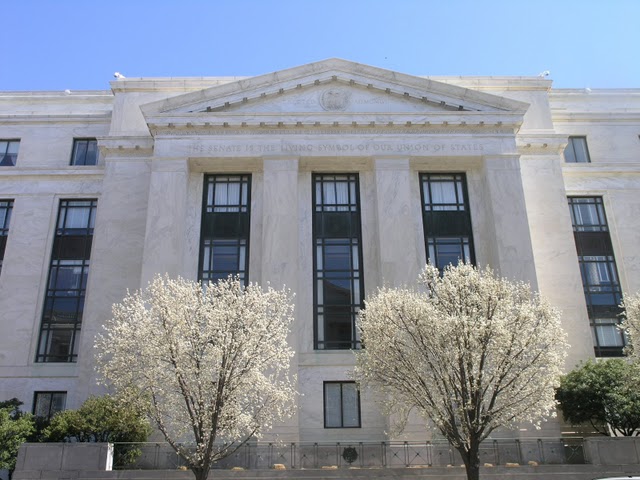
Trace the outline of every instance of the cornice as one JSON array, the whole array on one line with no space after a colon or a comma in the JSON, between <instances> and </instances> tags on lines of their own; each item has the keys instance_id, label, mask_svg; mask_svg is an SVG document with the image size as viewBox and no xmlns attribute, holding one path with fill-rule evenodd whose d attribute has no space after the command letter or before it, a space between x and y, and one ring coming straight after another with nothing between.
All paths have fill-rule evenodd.
<instances>
[{"instance_id":1,"label":"cornice","mask_svg":"<svg viewBox=\"0 0 640 480\"><path fill-rule=\"evenodd\" d=\"M149 156L153 155L154 147L154 139L147 136L143 137L139 136L134 137L124 136L117 137L113 136L107 137L98 137L97 139L100 152L102 156L123 156L132 157Z\"/></svg>"},{"instance_id":2,"label":"cornice","mask_svg":"<svg viewBox=\"0 0 640 480\"><path fill-rule=\"evenodd\" d=\"M562 111L551 109L552 122L581 123L640 123L640 110L633 110L625 112L574 112Z\"/></svg>"},{"instance_id":3,"label":"cornice","mask_svg":"<svg viewBox=\"0 0 640 480\"><path fill-rule=\"evenodd\" d=\"M65 166L54 169L50 167L3 167L0 171L0 178L5 178L9 177L15 179L25 178L31 180L35 177L51 177L77 180L89 178L100 178L104 176L104 166L98 165L96 166Z\"/></svg>"},{"instance_id":4,"label":"cornice","mask_svg":"<svg viewBox=\"0 0 640 480\"><path fill-rule=\"evenodd\" d=\"M593 176L618 175L622 174L627 175L640 175L640 166L636 163L609 162L607 163L563 163L562 170L563 176Z\"/></svg>"},{"instance_id":5,"label":"cornice","mask_svg":"<svg viewBox=\"0 0 640 480\"><path fill-rule=\"evenodd\" d=\"M267 132L318 134L327 129L349 129L345 133L366 134L368 130L375 129L377 133L391 134L398 133L414 134L483 132L490 129L494 133L514 134L521 127L523 115L518 113L498 112L431 112L418 114L404 113L354 114L319 113L248 114L223 114L209 113L177 115L158 115L147 119L149 128L153 136L254 134L261 135Z\"/></svg>"},{"instance_id":6,"label":"cornice","mask_svg":"<svg viewBox=\"0 0 640 480\"><path fill-rule=\"evenodd\" d=\"M541 155L555 155L562 154L567 144L567 135L550 133L521 133L516 136L516 146L519 154L524 155L529 155L534 154Z\"/></svg>"},{"instance_id":7,"label":"cornice","mask_svg":"<svg viewBox=\"0 0 640 480\"><path fill-rule=\"evenodd\" d=\"M74 123L93 124L107 124L111 121L112 113L107 111L106 113L86 114L61 114L39 115L17 114L6 115L0 114L0 124L5 125L45 124L57 123L64 124Z\"/></svg>"}]
</instances>

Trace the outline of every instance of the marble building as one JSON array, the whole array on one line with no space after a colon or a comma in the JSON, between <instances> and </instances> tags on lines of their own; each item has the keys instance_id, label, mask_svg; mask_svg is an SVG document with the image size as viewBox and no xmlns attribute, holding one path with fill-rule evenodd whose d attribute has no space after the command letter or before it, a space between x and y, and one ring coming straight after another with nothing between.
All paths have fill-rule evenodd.
<instances>
[{"instance_id":1,"label":"marble building","mask_svg":"<svg viewBox=\"0 0 640 480\"><path fill-rule=\"evenodd\" d=\"M441 266L461 258L497 269L505 277L528 281L562 312L571 347L567 368L586 358L620 355L625 341L616 328L620 295L640 291L640 140L640 90L556 90L549 79L534 77L418 77L337 59L332 59L255 77L159 78L118 78L107 92L0 92L0 400L17 397L39 416L78 406L89 395L96 392L92 342L113 303L160 272L207 280L238 272L246 281L288 286L296 292L296 319L292 339L297 353L294 362L301 395L297 415L276 431L281 438L291 441L385 440L388 422L365 391L360 395L347 375L353 365L352 348L360 348L353 320L366 294L383 285L399 286L413 282L428 259ZM418 423L407 430L406 438L425 439L425 431ZM560 432L557 422L546 425L549 436Z\"/></svg>"}]
</instances>

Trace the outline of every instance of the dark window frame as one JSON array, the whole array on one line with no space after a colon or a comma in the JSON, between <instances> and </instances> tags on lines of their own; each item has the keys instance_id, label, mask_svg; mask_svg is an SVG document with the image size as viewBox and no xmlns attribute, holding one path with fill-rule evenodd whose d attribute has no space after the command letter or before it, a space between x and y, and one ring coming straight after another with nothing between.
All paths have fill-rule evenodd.
<instances>
[{"instance_id":1,"label":"dark window frame","mask_svg":"<svg viewBox=\"0 0 640 480\"><path fill-rule=\"evenodd\" d=\"M563 152L563 156L566 163L591 163L591 160L586 136L569 136L567 146ZM584 156L577 154L578 150L576 150L576 143L579 141L584 143Z\"/></svg>"},{"instance_id":2,"label":"dark window frame","mask_svg":"<svg viewBox=\"0 0 640 480\"><path fill-rule=\"evenodd\" d=\"M20 139L10 138L12 139L0 139L0 143L5 142L7 144L4 151L0 151L0 166L16 166L17 162L17 158L19 153ZM17 143L18 145L17 151L13 154L9 154L9 148L12 143Z\"/></svg>"},{"instance_id":3,"label":"dark window frame","mask_svg":"<svg viewBox=\"0 0 640 480\"><path fill-rule=\"evenodd\" d=\"M57 413L66 409L67 391L35 391L33 397L32 414L38 419L48 421ZM49 395L50 397L48 401L47 416L41 416L37 415L37 409L39 396ZM64 395L64 405L61 410L52 411L54 395Z\"/></svg>"},{"instance_id":4,"label":"dark window frame","mask_svg":"<svg viewBox=\"0 0 640 480\"><path fill-rule=\"evenodd\" d=\"M0 211L4 211L2 218L2 223L0 223L0 274L1 274L8 237L14 202L14 199L0 199Z\"/></svg>"},{"instance_id":5,"label":"dark window frame","mask_svg":"<svg viewBox=\"0 0 640 480\"><path fill-rule=\"evenodd\" d=\"M614 329L616 325L620 325L622 311L619 306L622 300L622 291L602 196L569 196L568 201L578 261L596 357L622 357L626 339L623 333ZM609 333L615 337L617 345L609 345L601 344L601 339L607 336L602 334L604 327L612 327ZM606 282L592 282L598 277L605 278Z\"/></svg>"},{"instance_id":6,"label":"dark window frame","mask_svg":"<svg viewBox=\"0 0 640 480\"><path fill-rule=\"evenodd\" d=\"M441 271L450 263L442 264L438 261L440 254L437 246L460 244L459 251L464 258L458 257L459 259L472 264L476 263L472 224L466 176L464 172L420 172L419 177L423 231L427 261L434 265ZM451 202L434 202L433 188L436 183L453 183L455 200Z\"/></svg>"},{"instance_id":7,"label":"dark window frame","mask_svg":"<svg viewBox=\"0 0 640 480\"><path fill-rule=\"evenodd\" d=\"M238 275L243 283L247 286L249 279L251 204L252 175L247 173L226 173L222 174L208 174L204 175L198 271L199 282L215 281L226 278L230 275ZM227 197L229 184L239 184L239 202L215 205L215 191L219 186L227 185ZM235 264L234 268L216 268L216 263L226 256L229 259L233 258Z\"/></svg>"},{"instance_id":8,"label":"dark window frame","mask_svg":"<svg viewBox=\"0 0 640 480\"><path fill-rule=\"evenodd\" d=\"M70 164L72 166L94 166L98 164L99 152L97 145L97 138L74 138L73 143ZM95 148L95 154L92 158L89 154L89 148L90 144L93 144ZM83 152L79 153L78 150L82 144L86 144Z\"/></svg>"},{"instance_id":9,"label":"dark window frame","mask_svg":"<svg viewBox=\"0 0 640 480\"><path fill-rule=\"evenodd\" d=\"M358 173L312 173L312 182L313 294L314 322L314 350L345 350L362 348L356 325L357 312L364 307L364 284L360 202L360 186ZM324 197L324 184L338 183L347 185L347 203L340 203L337 198L337 191L334 187L336 197L335 202L325 202ZM327 268L331 261L348 258L349 268ZM338 284L348 282L348 290ZM327 301L332 296L333 302ZM348 302L344 301L348 295Z\"/></svg>"},{"instance_id":10,"label":"dark window frame","mask_svg":"<svg viewBox=\"0 0 640 480\"><path fill-rule=\"evenodd\" d=\"M50 261L35 361L39 363L68 363L77 361L77 353L84 309L84 304L97 206L97 199L74 199L60 199L56 224L56 229ZM56 345L64 349L66 344L67 354L51 353ZM82 211L79 217L72 213ZM82 220L83 224L78 224L78 219Z\"/></svg>"},{"instance_id":11,"label":"dark window frame","mask_svg":"<svg viewBox=\"0 0 640 480\"><path fill-rule=\"evenodd\" d=\"M345 428L362 428L361 401L360 389L358 389L355 381L323 381L323 408L324 428L328 429ZM326 423L328 418L327 401L327 384L340 385L340 411L339 413L341 426L331 426ZM343 386L347 384L356 386L357 396L357 425L344 425L344 417L345 419L344 411L345 407L344 403Z\"/></svg>"}]
</instances>

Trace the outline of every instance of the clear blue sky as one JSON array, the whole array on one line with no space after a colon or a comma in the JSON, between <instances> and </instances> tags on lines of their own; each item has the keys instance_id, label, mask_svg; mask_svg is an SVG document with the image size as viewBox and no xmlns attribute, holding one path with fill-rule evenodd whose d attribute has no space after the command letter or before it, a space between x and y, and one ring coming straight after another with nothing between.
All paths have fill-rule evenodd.
<instances>
[{"instance_id":1,"label":"clear blue sky","mask_svg":"<svg viewBox=\"0 0 640 480\"><path fill-rule=\"evenodd\" d=\"M535 75L549 69L556 88L640 88L640 0L235 0L3 0L0 10L0 90L83 90L108 89L115 70L129 77L255 75L333 57L337 57L415 75Z\"/></svg>"}]
</instances>

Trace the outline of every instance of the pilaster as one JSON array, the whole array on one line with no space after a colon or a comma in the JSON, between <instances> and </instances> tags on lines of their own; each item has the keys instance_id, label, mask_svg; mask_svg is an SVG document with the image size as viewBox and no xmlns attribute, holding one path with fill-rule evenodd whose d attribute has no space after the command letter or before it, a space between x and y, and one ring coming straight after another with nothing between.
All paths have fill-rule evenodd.
<instances>
[{"instance_id":1,"label":"pilaster","mask_svg":"<svg viewBox=\"0 0 640 480\"><path fill-rule=\"evenodd\" d=\"M379 250L379 277L383 284L393 287L401 286L415 283L421 267L419 259L425 259L424 246L420 247L417 233L421 228L420 223L416 222L415 207L418 203L412 187L414 174L410 168L410 157L396 158L380 158L374 158L374 165L377 209L376 207Z\"/></svg>"},{"instance_id":2,"label":"pilaster","mask_svg":"<svg viewBox=\"0 0 640 480\"><path fill-rule=\"evenodd\" d=\"M188 161L184 158L154 158L151 163L151 171L148 200L148 208L144 246L141 286L143 289L154 276L167 274L173 277L184 275L183 268L183 252L186 240L186 213L187 205L189 172Z\"/></svg>"}]
</instances>

